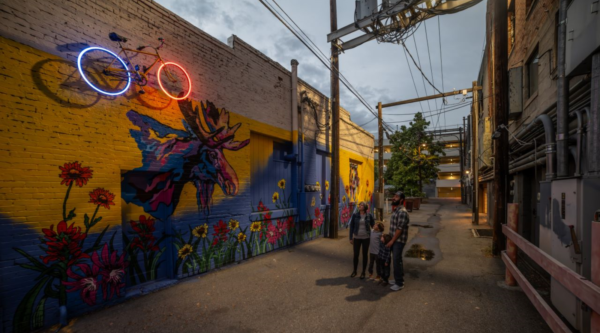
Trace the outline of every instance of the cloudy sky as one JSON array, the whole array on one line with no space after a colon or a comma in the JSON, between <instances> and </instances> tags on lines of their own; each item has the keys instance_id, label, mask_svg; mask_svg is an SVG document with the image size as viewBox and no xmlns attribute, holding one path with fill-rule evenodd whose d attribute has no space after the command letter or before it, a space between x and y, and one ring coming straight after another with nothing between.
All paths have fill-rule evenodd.
<instances>
[{"instance_id":1,"label":"cloudy sky","mask_svg":"<svg viewBox=\"0 0 600 333\"><path fill-rule=\"evenodd\" d=\"M328 70L296 37L257 0L158 0L159 3L223 42L233 33L288 69L292 58L300 61L299 76L328 96L330 92L330 78ZM422 23L415 35L406 41L406 45L429 79L440 91L469 88L477 77L481 61L485 32L485 0L477 5L460 13L430 19ZM434 94L433 88L426 83L410 59L406 58L402 46L394 44L379 44L374 40L340 55L340 71L371 106L375 106L380 101L385 103ZM329 1L325 0L268 0L273 6L276 1L328 58L330 53L326 37L330 31L329 10ZM414 116L405 114L423 111L428 115L433 111L430 128L456 127L469 112L468 105L440 114L436 111L442 108L441 100L425 102L384 109L384 120L394 128L407 123ZM377 130L377 123L372 115L345 87L341 86L340 104L350 112L353 121L374 134ZM355 1L337 0L338 29L353 22ZM471 101L456 97L449 97L446 108L452 108L452 104ZM414 77L414 84L410 71Z\"/></svg>"}]
</instances>

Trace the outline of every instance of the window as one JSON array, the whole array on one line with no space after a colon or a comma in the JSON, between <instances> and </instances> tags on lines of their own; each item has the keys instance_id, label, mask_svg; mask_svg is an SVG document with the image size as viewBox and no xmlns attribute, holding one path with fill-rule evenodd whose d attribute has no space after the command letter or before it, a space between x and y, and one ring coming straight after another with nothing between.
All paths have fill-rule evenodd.
<instances>
[{"instance_id":1,"label":"window","mask_svg":"<svg viewBox=\"0 0 600 333\"><path fill-rule=\"evenodd\" d=\"M459 156L443 156L445 157L440 157L440 165L447 164L458 164L460 159Z\"/></svg>"},{"instance_id":2,"label":"window","mask_svg":"<svg viewBox=\"0 0 600 333\"><path fill-rule=\"evenodd\" d=\"M460 172L442 172L438 173L438 179L443 180L458 180Z\"/></svg>"},{"instance_id":3,"label":"window","mask_svg":"<svg viewBox=\"0 0 600 333\"><path fill-rule=\"evenodd\" d=\"M526 85L527 89L525 96L529 98L534 95L537 91L538 87L538 70L539 56L537 47L536 47L526 64L526 69L527 81Z\"/></svg>"}]
</instances>

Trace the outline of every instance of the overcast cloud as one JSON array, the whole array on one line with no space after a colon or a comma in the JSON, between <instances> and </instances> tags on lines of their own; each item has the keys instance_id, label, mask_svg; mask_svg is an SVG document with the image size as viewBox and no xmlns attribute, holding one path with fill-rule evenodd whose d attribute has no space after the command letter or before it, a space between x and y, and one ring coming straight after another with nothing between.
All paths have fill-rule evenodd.
<instances>
[{"instance_id":1,"label":"overcast cloud","mask_svg":"<svg viewBox=\"0 0 600 333\"><path fill-rule=\"evenodd\" d=\"M299 77L329 96L330 90L329 72L305 46L290 32L257 0L157 0L164 6L225 43L229 36L236 35L285 67L289 68L292 57L300 62ZM480 67L485 31L485 0L474 7L460 13L442 16L438 18L427 20L406 44L416 60L418 52L421 68L441 91L469 88L476 79ZM380 100L384 103L417 97L402 46L389 44L379 44L374 40L340 55L340 70L367 102L374 107ZM329 0L275 0L329 58L329 45L326 41L326 35L330 32L329 13ZM342 85L340 95L341 105L350 111L352 119L357 124L368 123L363 127L374 134L377 130L377 123L371 113ZM441 108L441 100L384 109L384 120L393 126L406 124L413 116L395 114L434 110ZM457 125L462 126L463 117L469 115L469 107L465 107L433 117L430 128ZM352 23L354 15L354 1L337 0L338 28ZM433 88L423 81L420 74L409 59L419 96L434 94ZM451 97L446 101L450 104L462 102L460 97ZM442 57L440 62L440 41L438 31L441 31ZM441 62L443 62L443 85ZM353 38L347 36L343 41ZM431 76L430 64L433 71Z\"/></svg>"}]
</instances>

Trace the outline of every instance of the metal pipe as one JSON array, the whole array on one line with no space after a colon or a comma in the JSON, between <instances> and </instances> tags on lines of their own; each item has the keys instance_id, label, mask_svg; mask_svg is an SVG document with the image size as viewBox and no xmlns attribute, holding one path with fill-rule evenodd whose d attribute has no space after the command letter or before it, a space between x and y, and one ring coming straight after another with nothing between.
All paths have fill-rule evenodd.
<instances>
[{"instance_id":1,"label":"metal pipe","mask_svg":"<svg viewBox=\"0 0 600 333\"><path fill-rule=\"evenodd\" d=\"M556 161L555 152L555 140L554 129L552 121L550 117L546 114L541 114L534 119L530 124L516 135L518 139L522 138L530 129L538 123L536 122L541 122L544 128L546 141L545 145L546 149L547 168L546 173L546 180L554 179L555 177L554 166ZM565 138L565 144L567 141Z\"/></svg>"},{"instance_id":2,"label":"metal pipe","mask_svg":"<svg viewBox=\"0 0 600 333\"><path fill-rule=\"evenodd\" d=\"M591 93L590 91L591 98L590 115L588 118L587 143L587 161L588 165L587 172L588 176L600 177L600 52L596 52L592 57L592 62Z\"/></svg>"},{"instance_id":3,"label":"metal pipe","mask_svg":"<svg viewBox=\"0 0 600 333\"><path fill-rule=\"evenodd\" d=\"M297 67L299 63L296 59L292 59L291 62L292 69L291 74L291 100L292 134L293 153L292 172L292 191L296 192L291 196L292 206L298 208L298 202L300 189L298 181L299 163L299 150L298 121L298 92L297 85L298 87Z\"/></svg>"},{"instance_id":4,"label":"metal pipe","mask_svg":"<svg viewBox=\"0 0 600 333\"><path fill-rule=\"evenodd\" d=\"M513 169L510 169L509 173L512 174L516 173L520 171L528 169L535 166L545 165L547 162L547 158L543 157L545 158L540 158L535 161L531 162L528 163Z\"/></svg>"},{"instance_id":5,"label":"metal pipe","mask_svg":"<svg viewBox=\"0 0 600 333\"><path fill-rule=\"evenodd\" d=\"M571 111L570 116L576 115L577 119L577 134L576 155L575 159L576 165L575 176L577 177L581 175L581 153L582 143L583 127L583 123L582 114L580 110L576 110L572 112Z\"/></svg>"},{"instance_id":6,"label":"metal pipe","mask_svg":"<svg viewBox=\"0 0 600 333\"><path fill-rule=\"evenodd\" d=\"M566 76L566 31L567 9L568 0L559 0L559 14L557 46L558 46L557 59L557 139L557 165L558 177L568 177L568 144L567 140L569 108L569 82Z\"/></svg>"}]
</instances>

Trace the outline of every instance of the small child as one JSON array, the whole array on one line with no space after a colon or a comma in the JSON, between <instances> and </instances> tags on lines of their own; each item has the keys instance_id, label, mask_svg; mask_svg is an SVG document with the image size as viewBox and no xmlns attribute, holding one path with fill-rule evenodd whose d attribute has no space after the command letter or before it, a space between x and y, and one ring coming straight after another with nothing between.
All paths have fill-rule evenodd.
<instances>
[{"instance_id":1,"label":"small child","mask_svg":"<svg viewBox=\"0 0 600 333\"><path fill-rule=\"evenodd\" d=\"M390 269L391 257L391 249L384 246L391 241L391 236L388 234L383 234L380 238L381 245L380 245L378 254L377 263L377 272L383 282L383 286L389 284Z\"/></svg>"},{"instance_id":2,"label":"small child","mask_svg":"<svg viewBox=\"0 0 600 333\"><path fill-rule=\"evenodd\" d=\"M371 231L369 247L369 265L368 269L369 275L369 280L379 281L380 277L378 273L376 278L373 278L373 274L374 270L373 269L374 265L377 260L380 244L380 237L384 230L384 226L382 222L377 222L374 226L373 230ZM375 271L378 272L378 269Z\"/></svg>"}]
</instances>

